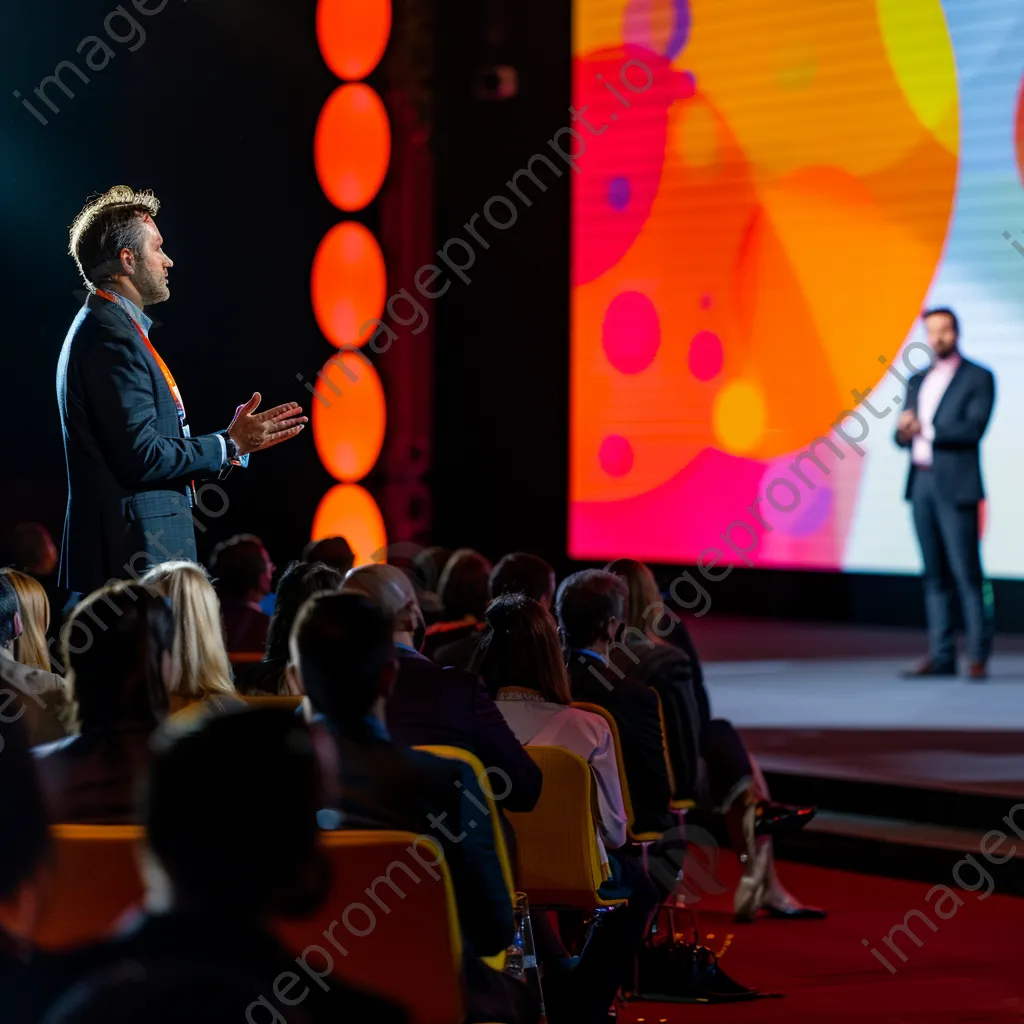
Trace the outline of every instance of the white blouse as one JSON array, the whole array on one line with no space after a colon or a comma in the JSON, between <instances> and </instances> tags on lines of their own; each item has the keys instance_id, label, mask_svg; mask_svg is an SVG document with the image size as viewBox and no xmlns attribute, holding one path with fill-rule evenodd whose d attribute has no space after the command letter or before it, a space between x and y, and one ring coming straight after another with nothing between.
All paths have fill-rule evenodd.
<instances>
[{"instance_id":1,"label":"white blouse","mask_svg":"<svg viewBox=\"0 0 1024 1024\"><path fill-rule=\"evenodd\" d=\"M500 692L495 703L519 741L526 746L558 746L578 755L588 762L596 775L599 815L599 837L609 849L621 847L626 843L626 820L613 739L608 725L601 717L577 708L567 707L538 699L503 698Z\"/></svg>"}]
</instances>

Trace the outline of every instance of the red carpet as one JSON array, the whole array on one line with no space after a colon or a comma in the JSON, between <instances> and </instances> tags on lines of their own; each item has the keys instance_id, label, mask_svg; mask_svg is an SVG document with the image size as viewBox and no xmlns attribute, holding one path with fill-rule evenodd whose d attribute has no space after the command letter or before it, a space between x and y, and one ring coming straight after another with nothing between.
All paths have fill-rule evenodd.
<instances>
[{"instance_id":1,"label":"red carpet","mask_svg":"<svg viewBox=\"0 0 1024 1024\"><path fill-rule=\"evenodd\" d=\"M942 1022L965 1021L1024 1022L1024 901L994 892L985 899L949 884L964 903L945 921L934 912L934 903L948 916L955 904L935 896L930 907L925 900L929 884L885 879L789 863L779 865L786 886L803 901L830 911L827 921L759 921L751 925L735 925L731 918L731 892L737 876L734 858L725 853L721 871L726 894L706 898L698 905L699 923L708 946L717 951L733 936L720 962L725 970L744 985L785 994L782 999L727 1005L632 1004L620 1012L620 1022L652 1024L800 1021L829 1022ZM897 933L893 940L908 958L904 963L882 941L912 908L925 912L938 929L934 932L917 916L909 921L922 944L919 948L908 935ZM892 975L869 951L873 946L898 970Z\"/></svg>"}]
</instances>

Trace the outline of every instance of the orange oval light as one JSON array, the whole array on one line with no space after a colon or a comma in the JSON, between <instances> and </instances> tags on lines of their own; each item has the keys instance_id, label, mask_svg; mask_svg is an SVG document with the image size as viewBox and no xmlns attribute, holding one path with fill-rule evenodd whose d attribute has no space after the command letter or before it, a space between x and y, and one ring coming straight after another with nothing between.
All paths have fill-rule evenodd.
<instances>
[{"instance_id":1,"label":"orange oval light","mask_svg":"<svg viewBox=\"0 0 1024 1024\"><path fill-rule=\"evenodd\" d=\"M350 80L363 78L370 74L379 62L385 50L391 29L392 13L390 0L320 0L317 7L316 26L319 47L330 70L341 79Z\"/></svg>"},{"instance_id":2,"label":"orange oval light","mask_svg":"<svg viewBox=\"0 0 1024 1024\"><path fill-rule=\"evenodd\" d=\"M334 477L343 482L354 482L367 475L377 461L384 440L386 421L386 405L384 392L379 376L370 361L359 352L349 350L333 355L320 372L312 405L312 422L315 445L322 463Z\"/></svg>"},{"instance_id":3,"label":"orange oval light","mask_svg":"<svg viewBox=\"0 0 1024 1024\"><path fill-rule=\"evenodd\" d=\"M364 83L341 85L326 101L317 122L314 143L314 160L317 174L323 191L334 205L349 212L361 209L371 202L380 189L389 164L391 143L390 126L385 106L376 91Z\"/></svg>"},{"instance_id":4,"label":"orange oval light","mask_svg":"<svg viewBox=\"0 0 1024 1024\"><path fill-rule=\"evenodd\" d=\"M315 541L334 536L345 536L355 555L355 566L367 564L375 560L383 560L387 541L383 517L373 497L363 488L354 484L339 484L326 493L319 505L315 515L310 539Z\"/></svg>"},{"instance_id":5,"label":"orange oval light","mask_svg":"<svg viewBox=\"0 0 1024 1024\"><path fill-rule=\"evenodd\" d=\"M376 238L366 227L356 222L346 221L333 227L324 237L314 257L311 278L311 296L315 315L321 331L335 346L348 345L360 347L373 335L374 327L362 330L367 321L378 318L383 310L386 296L386 270L383 256Z\"/></svg>"}]
</instances>

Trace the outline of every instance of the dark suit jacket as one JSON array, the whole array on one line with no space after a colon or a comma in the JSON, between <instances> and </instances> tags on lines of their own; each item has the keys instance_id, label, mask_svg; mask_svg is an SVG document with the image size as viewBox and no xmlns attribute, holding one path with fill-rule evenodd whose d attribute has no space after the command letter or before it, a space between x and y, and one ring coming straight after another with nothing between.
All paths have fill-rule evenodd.
<instances>
[{"instance_id":1,"label":"dark suit jacket","mask_svg":"<svg viewBox=\"0 0 1024 1024\"><path fill-rule=\"evenodd\" d=\"M671 827L674 821L667 808L671 795L662 739L662 733L656 695L646 686L626 676L621 679L616 671L591 655L573 649L569 654L568 665L573 701L597 704L610 712L618 726L626 775L635 818L634 831L662 831ZM594 675L590 668L596 669L600 677Z\"/></svg>"},{"instance_id":2,"label":"dark suit jacket","mask_svg":"<svg viewBox=\"0 0 1024 1024\"><path fill-rule=\"evenodd\" d=\"M222 462L221 442L215 434L189 438L182 437L176 407L162 374L126 312L114 303L91 294L70 328L61 351L57 375L57 394L65 449L69 494L62 546L59 583L73 591L90 592L114 578L121 579L144 572L151 565L174 558L196 559L196 544L187 491L189 480L219 473Z\"/></svg>"},{"instance_id":3,"label":"dark suit jacket","mask_svg":"<svg viewBox=\"0 0 1024 1024\"><path fill-rule=\"evenodd\" d=\"M702 770L700 760L702 733L707 720L702 720L702 703L697 696L693 667L690 658L679 648L669 643L645 643L641 641L627 641L625 649L613 652L612 660L630 679L655 690L661 699L665 717L665 740L674 775L675 789L673 796L679 799L696 799L702 784Z\"/></svg>"},{"instance_id":4,"label":"dark suit jacket","mask_svg":"<svg viewBox=\"0 0 1024 1024\"><path fill-rule=\"evenodd\" d=\"M975 504L984 498L980 464L979 446L990 419L995 399L995 383L992 371L963 358L940 402L934 418L933 470L936 487L941 497L957 506ZM919 391L926 373L914 374L908 383L905 408L917 412ZM910 498L916 470L912 463L908 475L905 497ZM902 447L910 448L912 442L902 441L897 433L895 442Z\"/></svg>"},{"instance_id":5,"label":"dark suit jacket","mask_svg":"<svg viewBox=\"0 0 1024 1024\"><path fill-rule=\"evenodd\" d=\"M488 956L507 948L514 931L512 908L494 844L493 829L478 806L484 804L484 796L468 765L413 750L375 734L371 728L361 724L333 734L339 760L340 790L338 806L352 828L380 827L428 835L440 843L453 880L461 927L469 956Z\"/></svg>"},{"instance_id":6,"label":"dark suit jacket","mask_svg":"<svg viewBox=\"0 0 1024 1024\"><path fill-rule=\"evenodd\" d=\"M227 649L230 653L242 653L263 652L270 620L269 616L243 600L221 597L221 605Z\"/></svg>"},{"instance_id":7,"label":"dark suit jacket","mask_svg":"<svg viewBox=\"0 0 1024 1024\"><path fill-rule=\"evenodd\" d=\"M61 823L94 824L127 824L136 822L138 788L148 769L151 754L149 741L152 729L141 725L125 724L106 733L74 736L35 749L40 780L49 804L51 820Z\"/></svg>"},{"instance_id":8,"label":"dark suit jacket","mask_svg":"<svg viewBox=\"0 0 1024 1024\"><path fill-rule=\"evenodd\" d=\"M444 667L453 667L469 672L476 672L479 667L482 641L485 633L481 631L475 631L456 640L438 647L432 656L434 662Z\"/></svg>"},{"instance_id":9,"label":"dark suit jacket","mask_svg":"<svg viewBox=\"0 0 1024 1024\"><path fill-rule=\"evenodd\" d=\"M519 742L478 677L452 668L443 669L421 655L399 648L399 674L388 700L386 714L388 730L394 739L407 746L432 745L456 746L476 754L485 768L499 768L508 778L508 784L497 774L490 776L493 791L498 795L511 786L499 806L513 812L527 812L533 809L539 799L542 783L541 771Z\"/></svg>"}]
</instances>

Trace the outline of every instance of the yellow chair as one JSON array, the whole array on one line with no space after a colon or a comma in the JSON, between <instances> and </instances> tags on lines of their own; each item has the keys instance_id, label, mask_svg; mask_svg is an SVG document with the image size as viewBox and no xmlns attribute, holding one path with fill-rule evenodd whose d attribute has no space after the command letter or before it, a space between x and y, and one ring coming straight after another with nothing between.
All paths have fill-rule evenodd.
<instances>
[{"instance_id":1,"label":"yellow chair","mask_svg":"<svg viewBox=\"0 0 1024 1024\"><path fill-rule=\"evenodd\" d=\"M275 921L275 932L286 948L309 966L296 965L301 978L310 971L326 979L332 973L348 982L379 993L406 1006L415 1024L451 1024L464 1019L462 980L462 947L453 885L440 847L427 837L419 838L408 832L340 831L323 833L321 842L332 866L332 889L322 908L306 919Z\"/></svg>"},{"instance_id":2,"label":"yellow chair","mask_svg":"<svg viewBox=\"0 0 1024 1024\"><path fill-rule=\"evenodd\" d=\"M239 665L255 664L261 662L264 656L264 652L260 651L254 652L235 652L227 654L229 661L232 666Z\"/></svg>"},{"instance_id":3,"label":"yellow chair","mask_svg":"<svg viewBox=\"0 0 1024 1024\"><path fill-rule=\"evenodd\" d=\"M674 797L677 790L677 781L673 765L668 742L668 734L663 702L660 694L655 691L657 699L659 716L661 727L663 751L669 779L672 796L668 807L676 816L681 827L686 812L695 808L697 802L693 799L681 799Z\"/></svg>"},{"instance_id":4,"label":"yellow chair","mask_svg":"<svg viewBox=\"0 0 1024 1024\"><path fill-rule=\"evenodd\" d=\"M246 705L255 708L272 708L286 710L297 711L301 704L303 697L292 695L239 695Z\"/></svg>"},{"instance_id":5,"label":"yellow chair","mask_svg":"<svg viewBox=\"0 0 1024 1024\"><path fill-rule=\"evenodd\" d=\"M415 748L442 758L458 760L469 765L484 794L493 834L493 842L512 905L516 904L516 888L504 833L492 788L482 762L471 752L459 747L442 745L420 745ZM491 956L481 958L485 964L499 971L504 970L507 954L503 951Z\"/></svg>"},{"instance_id":6,"label":"yellow chair","mask_svg":"<svg viewBox=\"0 0 1024 1024\"><path fill-rule=\"evenodd\" d=\"M143 888L136 859L138 846L144 836L143 828L134 825L118 826L56 825L51 828L52 854L40 877L40 911L31 936L34 943L41 948L51 950L73 947L109 934L125 911L142 902Z\"/></svg>"},{"instance_id":7,"label":"yellow chair","mask_svg":"<svg viewBox=\"0 0 1024 1024\"><path fill-rule=\"evenodd\" d=\"M621 740L617 724L611 713L599 705L583 702L573 702L572 707L597 715L605 720L609 727L613 740L620 783L627 821L627 837L632 842L646 846L662 838L663 832L652 831L636 833L634 829L635 817L628 782L625 771Z\"/></svg>"},{"instance_id":8,"label":"yellow chair","mask_svg":"<svg viewBox=\"0 0 1024 1024\"><path fill-rule=\"evenodd\" d=\"M323 833L320 840L331 866L331 893L320 910L307 918L273 923L280 942L306 965L295 965L301 976L308 973L310 984L333 973L347 982L375 991L407 1006L414 1024L450 1024L463 1019L462 950L454 892L442 851L432 839L402 832L354 831ZM31 939L43 949L58 950L94 941L110 934L126 911L142 903L144 891L138 868L137 849L145 834L140 826L53 826L53 855L41 878L40 912Z\"/></svg>"},{"instance_id":9,"label":"yellow chair","mask_svg":"<svg viewBox=\"0 0 1024 1024\"><path fill-rule=\"evenodd\" d=\"M625 899L604 899L598 891L605 877L597 841L596 788L591 768L584 759L560 746L529 746L525 749L542 771L543 783L540 799L531 812L506 814L516 833L519 884L528 894L533 907L579 909L590 912L623 904Z\"/></svg>"}]
</instances>

